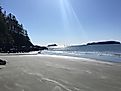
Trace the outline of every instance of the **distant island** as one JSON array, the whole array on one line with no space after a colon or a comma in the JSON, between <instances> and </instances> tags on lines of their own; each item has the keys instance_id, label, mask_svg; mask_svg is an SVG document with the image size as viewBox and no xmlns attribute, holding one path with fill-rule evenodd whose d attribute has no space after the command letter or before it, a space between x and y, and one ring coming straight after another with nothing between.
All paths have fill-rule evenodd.
<instances>
[{"instance_id":1,"label":"distant island","mask_svg":"<svg viewBox=\"0 0 121 91\"><path fill-rule=\"evenodd\" d=\"M23 24L20 24L16 18L15 15L14 15L10 13L7 16L6 11L5 12L1 6L0 7L0 52L5 52L3 53L10 52L23 52L36 51L40 50L47 49L46 47L34 46L31 42L26 29L24 29Z\"/></svg>"},{"instance_id":2,"label":"distant island","mask_svg":"<svg viewBox=\"0 0 121 91\"><path fill-rule=\"evenodd\" d=\"M50 47L59 46L57 44L51 44L46 47Z\"/></svg>"},{"instance_id":3,"label":"distant island","mask_svg":"<svg viewBox=\"0 0 121 91\"><path fill-rule=\"evenodd\" d=\"M103 41L101 42L94 42L85 44L79 45L75 45L69 46L66 48L70 47L68 48L73 47L81 47L93 45L106 45L117 44L121 44L120 42L116 41Z\"/></svg>"},{"instance_id":4,"label":"distant island","mask_svg":"<svg viewBox=\"0 0 121 91\"><path fill-rule=\"evenodd\" d=\"M87 45L98 45L111 44L121 44L120 42L114 41L102 41L104 42L99 42L87 43Z\"/></svg>"}]
</instances>

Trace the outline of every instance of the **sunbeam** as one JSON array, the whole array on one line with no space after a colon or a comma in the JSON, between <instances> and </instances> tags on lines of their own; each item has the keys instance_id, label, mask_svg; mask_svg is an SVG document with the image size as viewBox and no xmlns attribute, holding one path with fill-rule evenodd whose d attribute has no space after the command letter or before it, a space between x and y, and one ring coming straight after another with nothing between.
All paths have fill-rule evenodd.
<instances>
[{"instance_id":1,"label":"sunbeam","mask_svg":"<svg viewBox=\"0 0 121 91\"><path fill-rule=\"evenodd\" d=\"M80 40L77 38L79 37L75 35L79 33L80 33L80 35L82 39L87 38L86 33L83 28L81 23L80 22L80 21L77 15L72 6L68 0L60 0L60 7L62 16L63 26L64 29L67 34L69 33L67 32L73 32L74 36L75 36L77 37L74 39ZM76 33L75 31L76 29Z\"/></svg>"}]
</instances>

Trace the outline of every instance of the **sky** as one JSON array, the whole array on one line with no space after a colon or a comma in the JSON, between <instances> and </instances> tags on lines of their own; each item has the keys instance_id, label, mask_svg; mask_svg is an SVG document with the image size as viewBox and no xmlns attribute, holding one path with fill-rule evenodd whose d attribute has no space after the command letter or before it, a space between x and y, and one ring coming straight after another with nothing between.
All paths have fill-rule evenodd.
<instances>
[{"instance_id":1,"label":"sky","mask_svg":"<svg viewBox=\"0 0 121 91\"><path fill-rule=\"evenodd\" d=\"M70 45L81 44L85 44L89 42L104 41L112 40L121 42L121 0L0 0L0 4L9 14L10 12L15 15L19 22L23 24L25 29L27 29L30 38L33 44L44 45L55 43L59 45Z\"/></svg>"}]
</instances>

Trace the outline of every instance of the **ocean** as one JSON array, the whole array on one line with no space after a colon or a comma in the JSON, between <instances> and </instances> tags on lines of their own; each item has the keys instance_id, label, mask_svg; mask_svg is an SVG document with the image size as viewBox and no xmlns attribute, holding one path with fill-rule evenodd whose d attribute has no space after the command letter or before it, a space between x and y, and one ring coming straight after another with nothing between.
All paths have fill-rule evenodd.
<instances>
[{"instance_id":1,"label":"ocean","mask_svg":"<svg viewBox=\"0 0 121 91\"><path fill-rule=\"evenodd\" d=\"M88 58L95 59L108 62L121 62L121 44L106 44L102 45L81 45L71 46L60 48L49 48L48 50L42 51L42 54L57 55L65 56L78 57Z\"/></svg>"}]
</instances>

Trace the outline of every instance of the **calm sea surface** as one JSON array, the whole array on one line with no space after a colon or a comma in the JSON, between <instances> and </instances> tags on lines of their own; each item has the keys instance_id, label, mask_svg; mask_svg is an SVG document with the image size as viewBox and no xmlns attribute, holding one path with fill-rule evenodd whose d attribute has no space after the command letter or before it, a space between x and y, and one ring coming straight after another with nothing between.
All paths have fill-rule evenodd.
<instances>
[{"instance_id":1,"label":"calm sea surface","mask_svg":"<svg viewBox=\"0 0 121 91\"><path fill-rule=\"evenodd\" d=\"M42 54L56 55L67 56L79 57L90 58L96 59L104 61L113 62L121 62L121 44L106 44L104 45L90 45L86 46L88 45L83 45L73 46L62 48L49 48L49 50L45 51L42 52Z\"/></svg>"}]
</instances>

